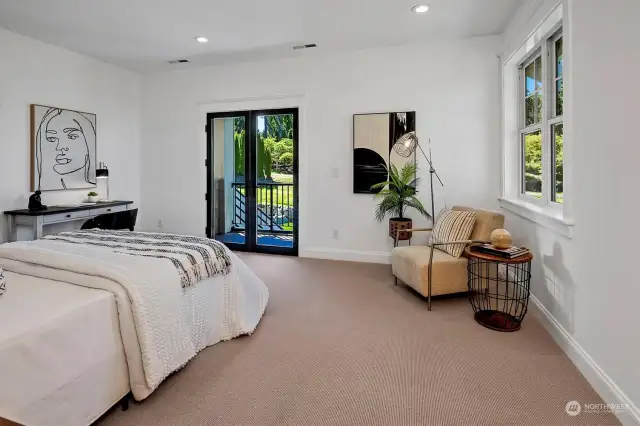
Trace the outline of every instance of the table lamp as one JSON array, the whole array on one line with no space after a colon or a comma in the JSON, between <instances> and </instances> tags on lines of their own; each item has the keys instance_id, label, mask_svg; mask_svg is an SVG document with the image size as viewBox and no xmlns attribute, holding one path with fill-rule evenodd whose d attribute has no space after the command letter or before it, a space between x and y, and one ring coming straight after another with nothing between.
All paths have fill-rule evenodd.
<instances>
[{"instance_id":1,"label":"table lamp","mask_svg":"<svg viewBox=\"0 0 640 426\"><path fill-rule=\"evenodd\" d=\"M106 180L107 190L107 198L105 199L99 200L105 202L110 201L109 186L109 171L107 167L104 162L100 162L98 167L96 170L96 179L104 179Z\"/></svg>"}]
</instances>

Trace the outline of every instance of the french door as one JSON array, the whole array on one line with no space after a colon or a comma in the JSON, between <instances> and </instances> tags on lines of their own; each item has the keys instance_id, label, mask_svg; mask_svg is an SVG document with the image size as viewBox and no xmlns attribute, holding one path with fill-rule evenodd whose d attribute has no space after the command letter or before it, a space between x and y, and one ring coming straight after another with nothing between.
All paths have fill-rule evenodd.
<instances>
[{"instance_id":1,"label":"french door","mask_svg":"<svg viewBox=\"0 0 640 426\"><path fill-rule=\"evenodd\" d=\"M224 243L233 250L294 255L298 255L298 109L275 109L270 110L211 113L207 114L207 235Z\"/></svg>"}]
</instances>

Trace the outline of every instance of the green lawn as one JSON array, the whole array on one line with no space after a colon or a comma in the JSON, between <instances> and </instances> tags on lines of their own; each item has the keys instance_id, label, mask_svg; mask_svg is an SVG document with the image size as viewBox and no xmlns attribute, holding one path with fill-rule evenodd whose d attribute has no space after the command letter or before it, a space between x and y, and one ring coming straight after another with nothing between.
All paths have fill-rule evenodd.
<instances>
[{"instance_id":1,"label":"green lawn","mask_svg":"<svg viewBox=\"0 0 640 426\"><path fill-rule=\"evenodd\" d=\"M257 204L271 204L271 196L273 193L273 204L291 206L293 206L294 196L294 192L293 187L274 186L272 191L270 187L259 187L257 193ZM272 173L272 179L277 183L284 183L293 184L293 175L280 174L276 173ZM245 195L245 189L241 187L240 192Z\"/></svg>"},{"instance_id":2,"label":"green lawn","mask_svg":"<svg viewBox=\"0 0 640 426\"><path fill-rule=\"evenodd\" d=\"M291 187L288 192L286 188L278 187L274 187L272 192L270 188L263 187L258 189L257 194L257 204L270 204L272 193L273 195L273 204L291 206L293 206L293 202L294 198L293 190Z\"/></svg>"},{"instance_id":3,"label":"green lawn","mask_svg":"<svg viewBox=\"0 0 640 426\"><path fill-rule=\"evenodd\" d=\"M289 222L282 225L281 225L284 230L289 231L293 231L293 223L291 222Z\"/></svg>"},{"instance_id":4,"label":"green lawn","mask_svg":"<svg viewBox=\"0 0 640 426\"><path fill-rule=\"evenodd\" d=\"M271 178L275 181L273 182L282 183L293 183L293 175L284 174L276 173L272 173Z\"/></svg>"},{"instance_id":5,"label":"green lawn","mask_svg":"<svg viewBox=\"0 0 640 426\"><path fill-rule=\"evenodd\" d=\"M536 198L541 198L542 196L541 192L537 192L527 191L526 195L532 196ZM563 203L563 193L557 193L556 196L556 202L561 203Z\"/></svg>"}]
</instances>

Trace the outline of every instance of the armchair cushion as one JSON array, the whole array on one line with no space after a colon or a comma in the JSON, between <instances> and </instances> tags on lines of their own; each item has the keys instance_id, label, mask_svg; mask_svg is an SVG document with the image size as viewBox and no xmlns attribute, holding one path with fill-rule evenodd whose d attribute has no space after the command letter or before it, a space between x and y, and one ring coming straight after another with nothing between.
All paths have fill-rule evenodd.
<instances>
[{"instance_id":1,"label":"armchair cushion","mask_svg":"<svg viewBox=\"0 0 640 426\"><path fill-rule=\"evenodd\" d=\"M392 252L392 265L393 275L424 296L428 296L429 268L429 263L431 248L427 246L407 246L394 248ZM436 249L433 256L432 295L435 296L468 291L467 278L467 258L456 258L442 251Z\"/></svg>"},{"instance_id":2,"label":"armchair cushion","mask_svg":"<svg viewBox=\"0 0 640 426\"><path fill-rule=\"evenodd\" d=\"M443 210L438 216L430 238L430 244L451 242L463 240L468 240L473 231L476 218L476 213L472 211L465 211ZM460 258L465 248L465 244L454 244L450 245L442 245L436 248L447 253L456 258Z\"/></svg>"},{"instance_id":3,"label":"armchair cushion","mask_svg":"<svg viewBox=\"0 0 640 426\"><path fill-rule=\"evenodd\" d=\"M476 209L463 206L454 206L451 210L458 211L472 211L476 213L476 219L473 231L470 238L471 240L489 241L491 232L497 229L503 228L504 226L505 217L502 213L495 211L480 209Z\"/></svg>"}]
</instances>

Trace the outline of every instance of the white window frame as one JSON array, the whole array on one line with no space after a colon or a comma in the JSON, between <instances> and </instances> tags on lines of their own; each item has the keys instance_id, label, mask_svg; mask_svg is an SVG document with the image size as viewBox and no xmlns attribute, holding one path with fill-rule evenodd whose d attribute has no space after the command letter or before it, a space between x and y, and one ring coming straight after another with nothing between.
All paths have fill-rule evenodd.
<instances>
[{"instance_id":1,"label":"white window frame","mask_svg":"<svg viewBox=\"0 0 640 426\"><path fill-rule=\"evenodd\" d=\"M502 145L502 194L499 198L501 207L571 238L574 223L570 217L572 211L571 198L571 113L570 93L571 89L571 59L570 20L563 19L563 4L559 3L530 34L520 47L503 59L502 78L503 84ZM541 53L543 60L543 114L541 123L525 127L525 106L524 97L526 89L523 75L526 66ZM541 129L542 139L542 195L540 199L524 194L524 134ZM551 186L555 176L554 152L555 136L551 132L552 126L563 122L564 136L563 159L564 174L563 179L563 203L552 202ZM563 53L564 65L563 72L564 94L563 116L555 117L555 40L563 37Z\"/></svg>"},{"instance_id":2,"label":"white window frame","mask_svg":"<svg viewBox=\"0 0 640 426\"><path fill-rule=\"evenodd\" d=\"M519 65L519 85L518 98L520 160L519 171L519 198L528 203L534 204L561 213L563 204L552 201L551 185L554 180L555 169L553 148L555 144L554 137L551 130L553 125L563 122L563 116L555 117L556 101L555 52L555 42L564 36L562 26L560 23L534 47L533 52ZM541 199L525 193L526 172L525 168L524 137L528 134L541 131L542 155L542 168ZM537 60L541 57L542 67L542 117L541 122L526 126L526 68ZM535 93L539 92L535 87Z\"/></svg>"},{"instance_id":3,"label":"white window frame","mask_svg":"<svg viewBox=\"0 0 640 426\"><path fill-rule=\"evenodd\" d=\"M550 168L549 173L549 184L547 185L549 192L549 204L553 209L562 211L562 207L563 203L557 203L551 199L551 189L555 182L555 134L553 131L553 127L558 124L564 124L564 114L565 106L563 102L563 115L557 115L557 89L557 82L562 79L564 88L564 68L562 77L556 77L556 70L557 65L556 58L556 43L559 39L563 38L563 50L564 48L564 31L561 27L547 42L549 59L549 65L546 70L549 74L550 91L549 106L549 111L547 124L548 126L550 147L549 164Z\"/></svg>"},{"instance_id":4,"label":"white window frame","mask_svg":"<svg viewBox=\"0 0 640 426\"><path fill-rule=\"evenodd\" d=\"M544 200L544 183L545 179L544 156L544 133L543 128L545 120L546 84L545 62L543 56L545 51L538 46L534 51L519 67L519 97L518 101L519 131L519 156L520 160L519 169L519 197L527 202L539 205L543 205L547 204ZM526 176L525 163L524 140L525 135L536 132L540 131L542 135L542 174L543 178L542 185L542 199L526 194L525 189ZM537 60L539 57L542 58L543 103L542 116L541 121L528 126L526 124L526 68ZM537 87L534 87L534 93L538 93ZM538 68L534 64L534 70ZM534 73L534 79L536 74Z\"/></svg>"}]
</instances>

